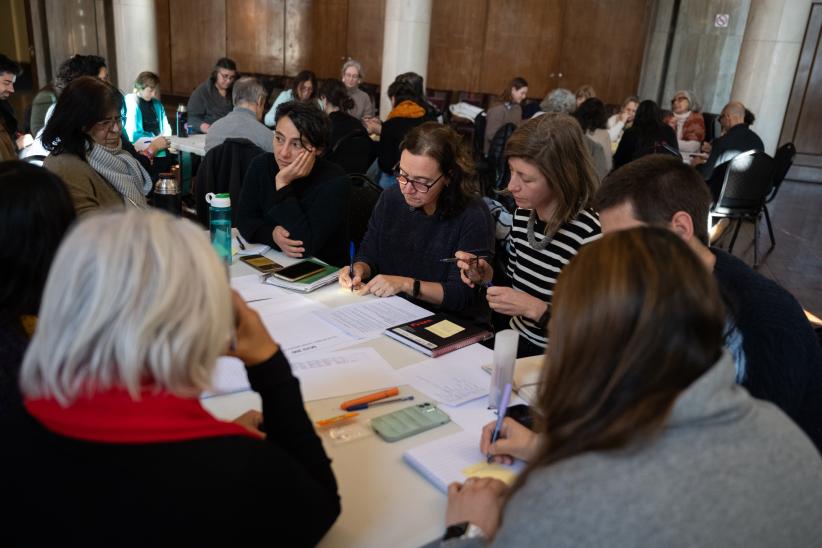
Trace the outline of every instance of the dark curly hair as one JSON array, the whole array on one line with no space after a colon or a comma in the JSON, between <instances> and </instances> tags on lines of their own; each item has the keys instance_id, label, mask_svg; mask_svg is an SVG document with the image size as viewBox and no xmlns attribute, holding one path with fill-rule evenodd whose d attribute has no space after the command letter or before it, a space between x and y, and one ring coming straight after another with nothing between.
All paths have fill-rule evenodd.
<instances>
[{"instance_id":1,"label":"dark curly hair","mask_svg":"<svg viewBox=\"0 0 822 548\"><path fill-rule=\"evenodd\" d=\"M599 98L591 97L583 102L572 114L577 120L582 128L583 132L593 131L597 129L606 129L607 119L607 115L604 104Z\"/></svg>"},{"instance_id":2,"label":"dark curly hair","mask_svg":"<svg viewBox=\"0 0 822 548\"><path fill-rule=\"evenodd\" d=\"M64 61L59 67L54 82L54 88L57 95L60 95L71 82L78 77L85 76L97 77L101 69L107 66L106 60L102 57L95 55L83 55L77 54Z\"/></svg>"},{"instance_id":3,"label":"dark curly hair","mask_svg":"<svg viewBox=\"0 0 822 548\"><path fill-rule=\"evenodd\" d=\"M122 110L123 97L119 90L111 84L95 77L82 76L72 81L59 96L52 115L43 131L42 140L43 146L53 154L69 153L74 154L84 160L93 143L88 133L96 123L114 114L118 115Z\"/></svg>"},{"instance_id":4,"label":"dark curly hair","mask_svg":"<svg viewBox=\"0 0 822 548\"><path fill-rule=\"evenodd\" d=\"M448 179L448 183L438 197L437 212L445 218L455 216L463 210L472 199L479 196L474 162L470 153L454 129L436 122L426 122L410 130L400 145L400 151L406 150L412 154L428 156L437 162L441 171Z\"/></svg>"},{"instance_id":5,"label":"dark curly hair","mask_svg":"<svg viewBox=\"0 0 822 548\"><path fill-rule=\"evenodd\" d=\"M328 149L331 137L331 121L327 114L320 109L315 102L289 101L278 106L276 113L276 122L285 117L289 118L300 134L300 140L305 146L306 142L316 149Z\"/></svg>"},{"instance_id":6,"label":"dark curly hair","mask_svg":"<svg viewBox=\"0 0 822 548\"><path fill-rule=\"evenodd\" d=\"M330 104L341 109L342 111L347 112L354 108L355 104L354 100L348 95L345 85L340 80L332 79L328 79L321 85L318 96L325 99Z\"/></svg>"}]
</instances>

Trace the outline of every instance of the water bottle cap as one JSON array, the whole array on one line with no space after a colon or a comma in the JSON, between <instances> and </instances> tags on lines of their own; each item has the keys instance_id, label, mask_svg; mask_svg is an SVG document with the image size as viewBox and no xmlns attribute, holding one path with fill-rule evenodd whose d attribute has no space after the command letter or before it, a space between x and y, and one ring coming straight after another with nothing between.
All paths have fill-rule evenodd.
<instances>
[{"instance_id":1,"label":"water bottle cap","mask_svg":"<svg viewBox=\"0 0 822 548\"><path fill-rule=\"evenodd\" d=\"M228 208L231 206L230 193L222 193L218 194L210 193L206 193L206 200L212 207L217 208Z\"/></svg>"}]
</instances>

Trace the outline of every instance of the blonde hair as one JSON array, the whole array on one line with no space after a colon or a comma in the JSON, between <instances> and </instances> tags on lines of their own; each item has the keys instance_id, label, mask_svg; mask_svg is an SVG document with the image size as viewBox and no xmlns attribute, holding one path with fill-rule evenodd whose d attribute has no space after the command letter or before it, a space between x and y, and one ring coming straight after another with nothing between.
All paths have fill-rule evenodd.
<instances>
[{"instance_id":1,"label":"blonde hair","mask_svg":"<svg viewBox=\"0 0 822 548\"><path fill-rule=\"evenodd\" d=\"M531 119L515 130L506 144L504 155L507 160L513 157L526 160L534 164L545 178L556 201L556 206L552 219L546 219L546 234L553 235L561 225L577 216L581 210L589 206L594 197L598 182L592 159L579 123L570 115L562 113L547 113L539 117Z\"/></svg>"},{"instance_id":2,"label":"blonde hair","mask_svg":"<svg viewBox=\"0 0 822 548\"><path fill-rule=\"evenodd\" d=\"M141 385L148 379L156 387L181 396L193 396L209 386L216 357L227 348L232 332L233 315L226 272L211 247L206 233L189 221L177 219L163 212L130 210L92 215L73 230L60 247L46 282L37 328L22 365L20 382L23 393L29 397L52 397L65 406L82 394L117 387L125 388L134 399L139 399Z\"/></svg>"}]
</instances>

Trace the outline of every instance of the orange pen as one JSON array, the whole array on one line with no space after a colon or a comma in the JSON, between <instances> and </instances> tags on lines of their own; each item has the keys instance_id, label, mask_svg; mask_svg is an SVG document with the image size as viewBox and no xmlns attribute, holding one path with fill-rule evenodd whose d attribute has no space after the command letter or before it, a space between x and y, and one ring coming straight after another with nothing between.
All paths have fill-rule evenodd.
<instances>
[{"instance_id":1,"label":"orange pen","mask_svg":"<svg viewBox=\"0 0 822 548\"><path fill-rule=\"evenodd\" d=\"M398 395L399 391L398 387L394 387L386 390L364 396L343 402L339 405L342 410L348 410L347 408L352 406L369 403L390 397Z\"/></svg>"},{"instance_id":2,"label":"orange pen","mask_svg":"<svg viewBox=\"0 0 822 548\"><path fill-rule=\"evenodd\" d=\"M360 414L356 412L350 412L344 414L332 417L327 419L319 420L315 422L316 426L320 427L324 427L353 418Z\"/></svg>"}]
</instances>

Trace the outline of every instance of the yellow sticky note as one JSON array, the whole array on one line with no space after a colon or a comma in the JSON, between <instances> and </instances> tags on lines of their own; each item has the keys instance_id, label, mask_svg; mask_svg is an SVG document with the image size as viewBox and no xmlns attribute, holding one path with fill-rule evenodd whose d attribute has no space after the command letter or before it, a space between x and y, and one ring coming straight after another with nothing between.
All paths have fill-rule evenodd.
<instances>
[{"instance_id":1,"label":"yellow sticky note","mask_svg":"<svg viewBox=\"0 0 822 548\"><path fill-rule=\"evenodd\" d=\"M464 330L464 328L448 320L444 320L425 328L427 330L442 338L448 338Z\"/></svg>"},{"instance_id":2,"label":"yellow sticky note","mask_svg":"<svg viewBox=\"0 0 822 548\"><path fill-rule=\"evenodd\" d=\"M509 485L513 483L516 478L516 473L512 469L499 464L481 461L462 470L462 474L466 477L488 477L500 480Z\"/></svg>"}]
</instances>

